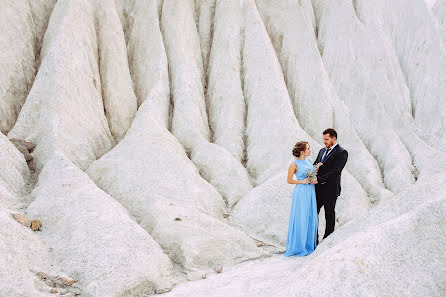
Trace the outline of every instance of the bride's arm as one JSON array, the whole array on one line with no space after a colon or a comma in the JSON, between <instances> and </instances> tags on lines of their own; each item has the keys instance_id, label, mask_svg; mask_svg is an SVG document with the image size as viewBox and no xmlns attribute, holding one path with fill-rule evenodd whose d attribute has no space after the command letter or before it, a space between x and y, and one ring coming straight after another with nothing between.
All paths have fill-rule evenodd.
<instances>
[{"instance_id":1,"label":"bride's arm","mask_svg":"<svg viewBox=\"0 0 446 297\"><path fill-rule=\"evenodd\" d=\"M294 162L292 163L291 163L288 169L287 183L290 184L301 184L308 183L308 179L300 180L294 180L292 179L293 175L297 170L297 167L295 162Z\"/></svg>"}]
</instances>

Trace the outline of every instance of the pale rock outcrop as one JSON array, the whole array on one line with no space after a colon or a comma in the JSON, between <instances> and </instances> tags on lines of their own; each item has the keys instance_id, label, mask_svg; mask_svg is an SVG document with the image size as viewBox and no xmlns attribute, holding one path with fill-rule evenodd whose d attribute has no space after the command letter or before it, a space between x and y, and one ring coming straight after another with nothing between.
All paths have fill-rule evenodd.
<instances>
[{"instance_id":1,"label":"pale rock outcrop","mask_svg":"<svg viewBox=\"0 0 446 297\"><path fill-rule=\"evenodd\" d=\"M361 36L367 37L370 44L367 48L368 55L359 55L360 65L368 65L363 73L363 79L359 74L356 78L361 82L354 85L351 89L359 93L375 96L374 102L386 113L376 117L374 121L379 122L381 119L391 124L388 129L394 132L404 146L402 153L406 150L409 152L415 166L414 177L421 178L446 170L446 155L437 149L427 143L425 134L415 125L416 121L412 116L411 100L400 63L391 42L389 42L389 29L381 19L382 12L380 11L379 6L365 1L358 1L355 6L351 8L355 14L354 19L358 19ZM358 52L363 51L360 44L356 44L356 40L352 40L353 48ZM349 99L347 103L354 114L356 102ZM389 145L377 138L372 141L379 146ZM371 120L376 116L369 109L365 114ZM353 120L361 127L361 123L366 122L362 119L357 118ZM374 89L373 93L364 92L364 88ZM368 79L368 75L374 77L373 83ZM348 11L349 3L345 3L345 10ZM373 85L379 85L379 88L373 88ZM381 155L385 151L377 153ZM361 101L361 96L357 97ZM399 159L397 155L395 161ZM335 68L340 67L336 64Z\"/></svg>"},{"instance_id":2,"label":"pale rock outcrop","mask_svg":"<svg viewBox=\"0 0 446 297\"><path fill-rule=\"evenodd\" d=\"M210 133L205 102L203 84L203 66L197 29L194 23L194 4L192 0L178 2L170 0L165 0L163 4L162 27L169 63L171 86L171 91L173 98L172 133L181 143L185 148L192 161L196 164L202 175L222 193L228 205L233 205L246 193L252 188L248 174L243 166L225 149L210 142ZM238 189L236 196L232 195L234 185ZM177 30L180 23L184 30ZM213 156L213 160L210 161L208 156ZM227 171L231 174L226 175Z\"/></svg>"},{"instance_id":3,"label":"pale rock outcrop","mask_svg":"<svg viewBox=\"0 0 446 297\"><path fill-rule=\"evenodd\" d=\"M312 0L302 0L298 2L302 10L304 15L306 18L308 24L309 24L315 33L316 29L316 21L313 7L312 2Z\"/></svg>"},{"instance_id":4,"label":"pale rock outcrop","mask_svg":"<svg viewBox=\"0 0 446 297\"><path fill-rule=\"evenodd\" d=\"M33 26L35 37L36 44L35 47L35 57L36 73L40 65L40 52L45 34L52 11L57 1L58 0L50 0L32 1L28 0L28 2L30 9L34 26Z\"/></svg>"},{"instance_id":5,"label":"pale rock outcrop","mask_svg":"<svg viewBox=\"0 0 446 297\"><path fill-rule=\"evenodd\" d=\"M203 91L203 66L200 48L199 37L194 19L194 0L188 0L179 2L170 0L163 1L163 12L161 18L161 30L163 34L170 70L170 87L173 98L172 123L172 134L176 136L189 152L198 144L203 140L210 141L210 133L207 120L206 108ZM178 31L180 24L182 29Z\"/></svg>"},{"instance_id":6,"label":"pale rock outcrop","mask_svg":"<svg viewBox=\"0 0 446 297\"><path fill-rule=\"evenodd\" d=\"M180 264L184 269L187 274L188 279L195 279L200 278L207 273L212 272L219 267L226 267L269 254L269 252L257 246L254 240L250 238L247 234L235 228L231 227L217 219L202 214L191 208L179 206L174 202L170 203L159 200L152 204L148 213L150 215L157 213L157 219L150 234L156 239L169 255L173 262Z\"/></svg>"},{"instance_id":7,"label":"pale rock outcrop","mask_svg":"<svg viewBox=\"0 0 446 297\"><path fill-rule=\"evenodd\" d=\"M246 5L244 50L243 57L244 92L247 103L247 148L248 160L247 165L250 172L256 178L259 189L263 187L265 183L272 183L264 188L269 189L274 185L276 191L283 193L283 203L290 202L290 193L278 188L290 186L285 183L287 175L282 173L282 177L274 177L290 164L293 159L291 151L297 141L302 140L308 141L313 152L312 156L314 160L321 146L315 141L301 128L294 115L279 63L273 49L254 2L248 1ZM259 216L271 224L281 224L275 230L286 228L282 221L275 221L272 217L268 219L265 210L269 207L274 209L273 202L261 194L262 190L257 191L255 189L244 197L253 197L245 203L238 204L235 209L239 209L235 216L240 216L236 220L239 225L243 225L249 230L258 230L257 233L262 234L262 227L257 224ZM357 204L358 210L355 214L360 215L367 211L370 200L358 182L346 171L343 179L349 179L344 190L347 195L344 201L363 201L359 203L345 204L345 208L355 208ZM273 236L280 236L284 232L277 231ZM262 202L248 201L252 199L256 200L260 198ZM351 216L346 216L346 220L351 219Z\"/></svg>"},{"instance_id":8,"label":"pale rock outcrop","mask_svg":"<svg viewBox=\"0 0 446 297\"><path fill-rule=\"evenodd\" d=\"M311 21L306 15L305 9L298 0L278 2L267 0L256 1L260 13L264 22L281 65L296 117L304 130L320 143L321 133L327 128L333 126L333 101L334 93L320 57L314 37L314 32Z\"/></svg>"},{"instance_id":9,"label":"pale rock outcrop","mask_svg":"<svg viewBox=\"0 0 446 297\"><path fill-rule=\"evenodd\" d=\"M7 2L2 3L2 9L0 9L0 32L0 66L0 133L7 134L13 126L29 91L32 85L35 73L35 67L34 63L35 57L35 37L33 29L34 24L30 7L27 0L21 0L17 1Z\"/></svg>"},{"instance_id":10,"label":"pale rock outcrop","mask_svg":"<svg viewBox=\"0 0 446 297\"><path fill-rule=\"evenodd\" d=\"M213 38L212 42L213 46L210 53L210 60L208 69L209 81L207 92L207 97L209 104L209 121L210 127L213 133L213 142L226 149L237 160L241 162L245 159L244 150L245 122L246 111L243 93L241 75L242 67L241 62L242 36L243 32L242 9L240 1L232 0L217 1L215 9L215 17Z\"/></svg>"},{"instance_id":11,"label":"pale rock outcrop","mask_svg":"<svg viewBox=\"0 0 446 297\"><path fill-rule=\"evenodd\" d=\"M8 135L11 138L16 137L30 140L37 145L33 155L38 171L42 168L47 159L57 151L62 151L69 157L71 161L82 169L86 169L91 162L95 160L111 148L114 144L114 140L108 128L101 97L101 86L98 65L96 37L94 22L94 8L90 2L85 0L79 1L64 0L56 2L43 43L41 56L42 62L34 83L15 125Z\"/></svg>"},{"instance_id":12,"label":"pale rock outcrop","mask_svg":"<svg viewBox=\"0 0 446 297\"><path fill-rule=\"evenodd\" d=\"M442 0L335 0L242 0L16 0L0 6L0 296L144 296L169 291L177 282L207 278L180 285L166 296L446 296L445 216L446 126L444 95L446 91L446 2ZM338 143L349 151L349 159L342 175L342 191L336 205L336 230L305 258L283 258L293 187L286 183L286 169L293 160L291 149L298 140L307 140L311 145L313 161L322 143L322 131L331 126L339 133ZM319 213L319 237L324 236L324 209ZM34 150L26 145L25 139L37 145Z\"/></svg>"},{"instance_id":13,"label":"pale rock outcrop","mask_svg":"<svg viewBox=\"0 0 446 297\"><path fill-rule=\"evenodd\" d=\"M36 275L37 272L44 272L52 275L56 275L61 273L54 264L49 255L48 249L49 247L42 242L38 235L34 233L29 227L22 226L19 222L15 221L12 216L13 212L5 208L0 205L0 252L2 256L0 259L0 277L2 281L0 288L0 296L46 297L55 295L49 293L50 288L41 280Z\"/></svg>"},{"instance_id":14,"label":"pale rock outcrop","mask_svg":"<svg viewBox=\"0 0 446 297\"><path fill-rule=\"evenodd\" d=\"M40 174L38 184L32 193L35 199L29 206L26 212L29 217L35 217L43 222L41 237L52 249L51 254L64 269L79 282L85 296L144 296L157 292L164 292L172 287L175 282L172 263L159 246L137 223L133 221L126 210L116 201L97 187L84 172L75 166L64 156L60 153L47 162Z\"/></svg>"},{"instance_id":15,"label":"pale rock outcrop","mask_svg":"<svg viewBox=\"0 0 446 297\"><path fill-rule=\"evenodd\" d=\"M140 108L132 125L126 136L114 149L92 164L87 171L91 178L104 190L125 206L143 228L152 235L174 262L180 264L192 279L212 270L214 265L227 265L263 255L261 251L256 247L255 242L245 234L223 223L224 202L220 194L200 176L195 166L187 157L182 146L152 114L150 99L147 99ZM227 242L225 247L218 243Z\"/></svg>"},{"instance_id":16,"label":"pale rock outcrop","mask_svg":"<svg viewBox=\"0 0 446 297\"><path fill-rule=\"evenodd\" d=\"M165 197L171 200L198 210L213 217L220 217L224 211L224 202L220 194L200 176L195 166L187 157L181 144L159 122L152 118L151 102L147 99L140 108L134 121L125 138L112 150L96 161L88 168L87 172L94 181L104 190L122 203L134 216L143 218L145 211L141 206L150 202L150 196L159 197ZM134 184L134 186L124 186Z\"/></svg>"},{"instance_id":17,"label":"pale rock outcrop","mask_svg":"<svg viewBox=\"0 0 446 297\"><path fill-rule=\"evenodd\" d=\"M255 188L241 199L232 212L230 218L231 223L239 227L255 238L276 245L282 250L285 249L291 203L292 193L295 186L286 183L286 171L278 174L261 185ZM337 200L336 207L336 228L343 225L353 219L366 215L371 207L368 197L357 181L346 172L343 172L342 181L342 191ZM325 227L325 217L322 209L319 216L320 232L322 237Z\"/></svg>"},{"instance_id":18,"label":"pale rock outcrop","mask_svg":"<svg viewBox=\"0 0 446 297\"><path fill-rule=\"evenodd\" d=\"M446 292L445 278L446 272L446 254L442 248L446 243L445 225L446 197L442 186L446 179L445 173L435 175L431 181L419 182L397 195L394 199L380 202L370 213L343 226L321 243L312 255L301 258L287 258L282 255L241 264L236 267L232 267L225 272L199 281L180 284L173 291L161 296L188 296L192 291L195 296L217 296L230 294L232 296L313 296L391 296L399 295L416 296L443 296Z\"/></svg>"},{"instance_id":19,"label":"pale rock outcrop","mask_svg":"<svg viewBox=\"0 0 446 297\"><path fill-rule=\"evenodd\" d=\"M7 2L2 3L2 8L0 12L0 19L2 19L0 26L1 33L0 38L0 132L6 135L12 128L15 123L19 113L31 88L39 63L40 50L42 41L50 14L55 3L55 0L30 1L26 0L21 0L17 1Z\"/></svg>"},{"instance_id":20,"label":"pale rock outcrop","mask_svg":"<svg viewBox=\"0 0 446 297\"><path fill-rule=\"evenodd\" d=\"M440 35L443 43L443 47L446 47L446 1L444 0L437 0L432 8L433 13L436 18L439 28Z\"/></svg>"},{"instance_id":21,"label":"pale rock outcrop","mask_svg":"<svg viewBox=\"0 0 446 297\"><path fill-rule=\"evenodd\" d=\"M8 139L7 137L0 133L0 204L10 209L18 209L26 205L27 201L24 197L27 193L30 181L30 172L24 157Z\"/></svg>"},{"instance_id":22,"label":"pale rock outcrop","mask_svg":"<svg viewBox=\"0 0 446 297\"><path fill-rule=\"evenodd\" d=\"M102 94L105 113L111 133L116 140L120 141L125 135L132 122L137 110L137 100L133 90L132 82L129 71L129 66L127 60L127 53L124 35L120 21L114 2L110 0L108 1L97 1L95 6L98 41L98 46L99 66L102 90Z\"/></svg>"},{"instance_id":23,"label":"pale rock outcrop","mask_svg":"<svg viewBox=\"0 0 446 297\"><path fill-rule=\"evenodd\" d=\"M374 201L386 193L382 180L382 175L376 161L370 154L358 136L350 120L350 115L346 106L337 96L326 71L317 46L314 29L311 20L314 22L314 14L311 3L299 1L277 2L261 0L257 2L262 17L265 23L280 62L296 115L303 129L317 141L322 143L322 133L326 128L333 127L338 131L342 144L349 152L349 160L347 168L361 184Z\"/></svg>"},{"instance_id":24,"label":"pale rock outcrop","mask_svg":"<svg viewBox=\"0 0 446 297\"><path fill-rule=\"evenodd\" d=\"M200 46L203 62L203 69L205 74L208 68L209 56L213 42L213 24L215 23L214 18L215 12L216 0L195 0L195 11L196 9L195 17L197 25L200 41ZM205 76L203 74L204 84L206 86Z\"/></svg>"},{"instance_id":25,"label":"pale rock outcrop","mask_svg":"<svg viewBox=\"0 0 446 297\"><path fill-rule=\"evenodd\" d=\"M127 49L130 68L132 69L131 74L135 89L135 93L138 99L138 107L150 97L151 115L155 117L166 127L168 127L170 102L170 96L168 72L168 64L162 35L160 29L159 22L159 18L156 7L158 1L142 1L134 0L131 7L133 7L127 18L128 27L126 31L128 36Z\"/></svg>"},{"instance_id":26,"label":"pale rock outcrop","mask_svg":"<svg viewBox=\"0 0 446 297\"><path fill-rule=\"evenodd\" d=\"M421 130L434 137L433 142L434 144L445 137L446 117L446 107L444 103L446 88L446 83L443 78L446 74L446 48L441 42L441 35L432 17L431 13L423 2L414 0L408 1L400 0L389 3L380 0L375 3L384 24L386 33L393 44L406 81L409 89L413 116L416 124ZM444 139L442 145L437 148L444 150ZM404 12L399 14L391 13L393 11ZM364 0L364 5L369 4Z\"/></svg>"},{"instance_id":27,"label":"pale rock outcrop","mask_svg":"<svg viewBox=\"0 0 446 297\"><path fill-rule=\"evenodd\" d=\"M383 58L378 47L372 42L373 38L364 27L357 16L351 1L326 2L315 0L314 4L319 34L318 42L324 64L337 94L349 108L352 122L362 140L371 153L377 160L384 176L384 182L390 190L398 192L414 182L412 159L409 152L393 128L392 123L385 111L385 101L379 88L375 88L371 77L384 80L386 76L391 74L377 58ZM404 92L404 87L398 90Z\"/></svg>"},{"instance_id":28,"label":"pale rock outcrop","mask_svg":"<svg viewBox=\"0 0 446 297\"><path fill-rule=\"evenodd\" d=\"M256 185L261 184L288 166L292 158L291 151L297 141L302 140L308 140L313 150L317 149L317 144L300 126L295 117L285 84L279 63L268 35L255 5L254 1L247 1L244 8L244 19L243 66L243 76L244 94L247 108L246 125L247 147L247 167L250 174L255 180ZM317 156L315 151L312 156Z\"/></svg>"},{"instance_id":29,"label":"pale rock outcrop","mask_svg":"<svg viewBox=\"0 0 446 297\"><path fill-rule=\"evenodd\" d=\"M406 38L410 39L424 38L415 33L413 36L406 36L406 32L397 37L386 16L388 6L382 2L373 4L366 1L356 1L354 7L356 17L361 23L373 44L369 49L369 55L363 57L369 59L370 73L375 73L373 83L380 86L375 92L381 107L385 110L395 132L410 154L414 165L413 175L417 178L421 179L436 173L446 171L446 157L444 153L444 140L431 135L422 127L418 125L415 117L414 94L411 84L407 79L407 69L400 57L400 47L394 39ZM435 35L435 28L429 26L430 20L424 16L423 25L420 25L420 29L429 31ZM409 6L399 4L398 11L404 11L403 15L414 13ZM408 42L405 52L415 53L412 42ZM427 14L426 7L415 4L420 10L421 15ZM421 52L425 46L433 48L431 43L425 44L420 48ZM388 18L395 18L391 14ZM425 66L423 71L428 71ZM378 43L382 46L374 46ZM440 126L442 120L439 118ZM422 62L428 64L431 62Z\"/></svg>"}]
</instances>

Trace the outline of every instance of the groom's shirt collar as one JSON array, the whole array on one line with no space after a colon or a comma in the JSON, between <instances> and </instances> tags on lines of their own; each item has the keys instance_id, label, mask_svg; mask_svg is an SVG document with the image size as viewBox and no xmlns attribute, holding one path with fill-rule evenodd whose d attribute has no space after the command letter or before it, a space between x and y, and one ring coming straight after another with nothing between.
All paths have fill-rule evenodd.
<instances>
[{"instance_id":1,"label":"groom's shirt collar","mask_svg":"<svg viewBox=\"0 0 446 297\"><path fill-rule=\"evenodd\" d=\"M331 149L330 152L338 145L337 143L335 144L329 148Z\"/></svg>"}]
</instances>

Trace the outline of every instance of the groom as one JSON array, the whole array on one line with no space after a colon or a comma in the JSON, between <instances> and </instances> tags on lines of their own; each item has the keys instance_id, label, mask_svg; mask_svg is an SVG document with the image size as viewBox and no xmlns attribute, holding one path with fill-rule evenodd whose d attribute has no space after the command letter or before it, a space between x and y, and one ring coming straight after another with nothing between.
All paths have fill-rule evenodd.
<instances>
[{"instance_id":1,"label":"groom","mask_svg":"<svg viewBox=\"0 0 446 297\"><path fill-rule=\"evenodd\" d=\"M322 206L324 206L326 222L326 228L324 236L324 239L334 231L335 223L335 206L337 198L340 194L341 190L341 173L348 159L348 152L343 148L337 144L337 133L334 129L328 128L323 133L323 140L326 147L321 149L313 165L319 164L320 166L318 170L315 188L316 190L317 209L318 215Z\"/></svg>"}]
</instances>

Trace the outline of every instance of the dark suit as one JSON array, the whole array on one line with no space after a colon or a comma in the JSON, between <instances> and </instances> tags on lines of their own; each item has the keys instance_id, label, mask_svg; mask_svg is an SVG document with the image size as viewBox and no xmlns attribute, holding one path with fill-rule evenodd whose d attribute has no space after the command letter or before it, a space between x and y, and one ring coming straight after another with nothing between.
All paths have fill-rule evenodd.
<instances>
[{"instance_id":1,"label":"dark suit","mask_svg":"<svg viewBox=\"0 0 446 297\"><path fill-rule=\"evenodd\" d=\"M326 227L324 239L334 231L335 223L335 206L337 198L341 192L341 173L348 159L348 152L338 144L332 150L326 157L318 171L317 178L318 182L315 186L316 191L317 207L318 214L322 206L324 206L326 222ZM319 152L314 164L320 163L326 150L325 146Z\"/></svg>"}]
</instances>

